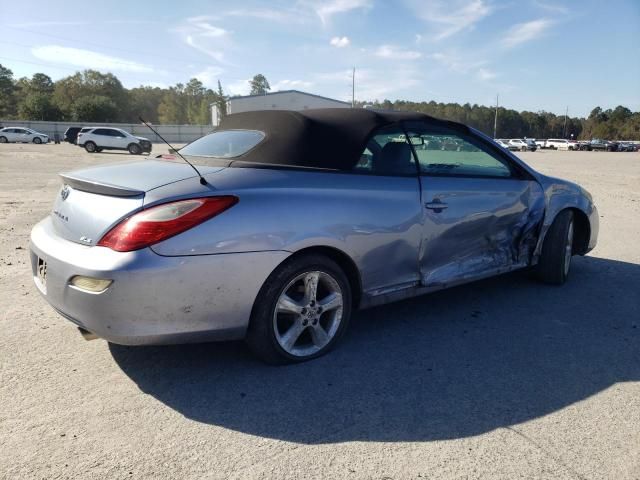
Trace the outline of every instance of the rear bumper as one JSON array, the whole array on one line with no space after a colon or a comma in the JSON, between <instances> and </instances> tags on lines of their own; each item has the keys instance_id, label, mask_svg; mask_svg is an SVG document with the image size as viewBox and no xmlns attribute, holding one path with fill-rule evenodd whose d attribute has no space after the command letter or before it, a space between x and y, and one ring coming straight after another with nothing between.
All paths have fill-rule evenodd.
<instances>
[{"instance_id":1,"label":"rear bumper","mask_svg":"<svg viewBox=\"0 0 640 480\"><path fill-rule=\"evenodd\" d=\"M49 217L34 227L31 234L31 262L35 285L48 303L63 316L79 326L113 343L129 345L180 343L214 340L242 339L246 331L254 301L263 283L276 266L288 256L288 252L260 252L174 257L161 256L148 249L123 253L100 247L90 247L65 240L55 234ZM69 285L74 275L80 275L113 280L109 288L100 293L91 293ZM40 281L37 270L39 257L47 263L46 284Z\"/></svg>"}]
</instances>

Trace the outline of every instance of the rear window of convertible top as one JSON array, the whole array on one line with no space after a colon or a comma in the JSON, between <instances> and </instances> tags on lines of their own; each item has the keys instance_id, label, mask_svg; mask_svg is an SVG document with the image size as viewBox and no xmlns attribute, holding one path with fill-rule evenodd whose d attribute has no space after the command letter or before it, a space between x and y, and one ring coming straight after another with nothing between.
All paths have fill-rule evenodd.
<instances>
[{"instance_id":1,"label":"rear window of convertible top","mask_svg":"<svg viewBox=\"0 0 640 480\"><path fill-rule=\"evenodd\" d=\"M202 157L223 158L232 158L237 157L246 153L257 145L264 139L265 135L263 132L255 130L219 130L205 136L187 145L178 151L183 155Z\"/></svg>"}]
</instances>

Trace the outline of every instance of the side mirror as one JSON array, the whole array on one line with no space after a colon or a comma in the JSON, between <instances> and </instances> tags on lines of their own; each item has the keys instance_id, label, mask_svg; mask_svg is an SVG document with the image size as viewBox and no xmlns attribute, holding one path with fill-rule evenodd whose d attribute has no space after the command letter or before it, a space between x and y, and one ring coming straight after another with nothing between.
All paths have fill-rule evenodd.
<instances>
[{"instance_id":1,"label":"side mirror","mask_svg":"<svg viewBox=\"0 0 640 480\"><path fill-rule=\"evenodd\" d=\"M168 154L176 154L177 152L177 150L173 148L169 148L168 152L170 153Z\"/></svg>"},{"instance_id":2,"label":"side mirror","mask_svg":"<svg viewBox=\"0 0 640 480\"><path fill-rule=\"evenodd\" d=\"M411 144L414 146L424 145L424 140L422 137L418 136L411 136L410 139Z\"/></svg>"}]
</instances>

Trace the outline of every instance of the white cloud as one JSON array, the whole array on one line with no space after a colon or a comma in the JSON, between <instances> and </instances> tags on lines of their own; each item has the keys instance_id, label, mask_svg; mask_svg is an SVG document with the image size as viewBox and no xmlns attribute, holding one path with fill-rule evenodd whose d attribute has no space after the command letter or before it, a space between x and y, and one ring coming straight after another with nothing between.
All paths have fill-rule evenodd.
<instances>
[{"instance_id":1,"label":"white cloud","mask_svg":"<svg viewBox=\"0 0 640 480\"><path fill-rule=\"evenodd\" d=\"M466 56L462 56L454 51L455 52L438 52L427 55L426 58L433 60L445 66L449 70L459 73L467 73L476 69L488 63L484 60L477 59L471 60Z\"/></svg>"},{"instance_id":2,"label":"white cloud","mask_svg":"<svg viewBox=\"0 0 640 480\"><path fill-rule=\"evenodd\" d=\"M313 82L300 80L292 80L284 79L286 80L281 80L272 85L271 84L272 90L270 91L277 91L294 89L309 88L313 86Z\"/></svg>"},{"instance_id":3,"label":"white cloud","mask_svg":"<svg viewBox=\"0 0 640 480\"><path fill-rule=\"evenodd\" d=\"M213 89L217 88L217 82L224 71L222 68L215 66L210 66L204 70L192 76L198 79L206 86Z\"/></svg>"},{"instance_id":4,"label":"white cloud","mask_svg":"<svg viewBox=\"0 0 640 480\"><path fill-rule=\"evenodd\" d=\"M375 55L382 58L402 60L413 60L417 59L421 57L421 53L416 51L408 50L398 47L390 45L382 45L375 50Z\"/></svg>"},{"instance_id":5,"label":"white cloud","mask_svg":"<svg viewBox=\"0 0 640 480\"><path fill-rule=\"evenodd\" d=\"M472 28L474 24L480 21L491 13L493 9L483 0L406 0L408 5L419 18L436 27L435 40L441 40L451 36L463 30Z\"/></svg>"},{"instance_id":6,"label":"white cloud","mask_svg":"<svg viewBox=\"0 0 640 480\"><path fill-rule=\"evenodd\" d=\"M127 72L148 73L159 72L153 69L151 66L127 60L122 58L105 55L94 51L69 47L64 47L56 45L48 45L31 48L32 55L43 60L72 65L76 67L104 70L110 70Z\"/></svg>"},{"instance_id":7,"label":"white cloud","mask_svg":"<svg viewBox=\"0 0 640 480\"><path fill-rule=\"evenodd\" d=\"M487 81L496 78L497 74L494 72L486 68L481 68L477 70L476 74L476 78L477 78L482 81Z\"/></svg>"},{"instance_id":8,"label":"white cloud","mask_svg":"<svg viewBox=\"0 0 640 480\"><path fill-rule=\"evenodd\" d=\"M48 27L71 26L78 26L89 25L90 23L86 21L29 21L31 22L13 23L7 25L10 27L24 28L41 27Z\"/></svg>"},{"instance_id":9,"label":"white cloud","mask_svg":"<svg viewBox=\"0 0 640 480\"><path fill-rule=\"evenodd\" d=\"M188 17L185 22L172 30L181 34L185 43L196 50L208 56L221 63L225 63L225 58L224 51L231 46L231 32L225 29L212 24L212 21L218 20L218 17L209 16Z\"/></svg>"},{"instance_id":10,"label":"white cloud","mask_svg":"<svg viewBox=\"0 0 640 480\"><path fill-rule=\"evenodd\" d=\"M237 9L228 11L221 14L225 16L251 18L257 18L263 20L285 23L298 23L301 19L300 12L296 12L292 10L260 8L245 8L243 9Z\"/></svg>"},{"instance_id":11,"label":"white cloud","mask_svg":"<svg viewBox=\"0 0 640 480\"><path fill-rule=\"evenodd\" d=\"M526 42L539 38L547 29L553 25L553 21L549 19L539 19L533 21L517 24L510 29L502 40L502 44L507 48L511 48Z\"/></svg>"},{"instance_id":12,"label":"white cloud","mask_svg":"<svg viewBox=\"0 0 640 480\"><path fill-rule=\"evenodd\" d=\"M391 96L400 97L405 90L416 86L421 83L415 70L411 68L404 68L400 69L395 69L391 72L371 69L362 69L356 71L356 98L360 100L369 101L378 99L382 100Z\"/></svg>"},{"instance_id":13,"label":"white cloud","mask_svg":"<svg viewBox=\"0 0 640 480\"><path fill-rule=\"evenodd\" d=\"M392 96L399 98L409 89L421 84L419 72L412 67L405 67L391 70L367 69L357 69L355 73L355 91L356 99L365 101L380 100ZM317 74L313 77L315 88L321 94L346 101L351 101L351 83L352 69Z\"/></svg>"},{"instance_id":14,"label":"white cloud","mask_svg":"<svg viewBox=\"0 0 640 480\"><path fill-rule=\"evenodd\" d=\"M569 9L565 6L558 3L548 3L538 0L534 0L534 4L538 7L542 9L546 10L550 12L565 14L569 13Z\"/></svg>"},{"instance_id":15,"label":"white cloud","mask_svg":"<svg viewBox=\"0 0 640 480\"><path fill-rule=\"evenodd\" d=\"M347 47L350 43L350 39L346 36L341 36L343 37L336 36L338 37L334 37L330 40L330 44L338 48L342 48Z\"/></svg>"},{"instance_id":16,"label":"white cloud","mask_svg":"<svg viewBox=\"0 0 640 480\"><path fill-rule=\"evenodd\" d=\"M251 89L249 83L251 79L247 78L247 79L236 80L226 84L224 88L227 93L232 96L241 95L248 95Z\"/></svg>"},{"instance_id":17,"label":"white cloud","mask_svg":"<svg viewBox=\"0 0 640 480\"><path fill-rule=\"evenodd\" d=\"M347 12L356 9L369 8L371 5L371 0L308 0L303 3L312 9L320 19L323 24L329 23L334 15Z\"/></svg>"}]
</instances>

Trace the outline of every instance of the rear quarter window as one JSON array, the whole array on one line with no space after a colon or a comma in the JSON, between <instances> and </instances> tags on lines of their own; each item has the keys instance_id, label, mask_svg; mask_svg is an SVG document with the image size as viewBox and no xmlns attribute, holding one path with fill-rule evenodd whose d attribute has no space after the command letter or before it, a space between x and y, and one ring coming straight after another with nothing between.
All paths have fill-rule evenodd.
<instances>
[{"instance_id":1,"label":"rear quarter window","mask_svg":"<svg viewBox=\"0 0 640 480\"><path fill-rule=\"evenodd\" d=\"M205 136L180 149L181 155L222 158L232 158L240 156L246 153L255 147L264 139L265 135L263 132L255 130L220 130Z\"/></svg>"}]
</instances>

